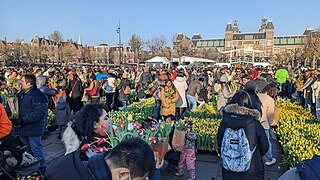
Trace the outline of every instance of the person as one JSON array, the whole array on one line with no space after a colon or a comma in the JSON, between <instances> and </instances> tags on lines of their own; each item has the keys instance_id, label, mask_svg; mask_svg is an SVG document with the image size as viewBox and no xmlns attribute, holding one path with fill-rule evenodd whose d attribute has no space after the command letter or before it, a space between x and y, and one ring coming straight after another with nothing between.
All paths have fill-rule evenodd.
<instances>
[{"instance_id":1,"label":"person","mask_svg":"<svg viewBox=\"0 0 320 180\"><path fill-rule=\"evenodd\" d=\"M107 113L115 108L115 95L116 85L114 84L116 79L115 77L117 77L111 72L114 72L109 70L109 71L106 82L103 84L102 89L104 90L106 97Z\"/></svg>"},{"instance_id":2,"label":"person","mask_svg":"<svg viewBox=\"0 0 320 180\"><path fill-rule=\"evenodd\" d=\"M153 87L151 88L150 93L154 97L156 102L155 101L155 106L153 118L156 119L158 119L160 114L161 106L162 103L161 98L161 91L165 85L167 80L168 80L168 76L164 74L161 74L159 78L155 83Z\"/></svg>"},{"instance_id":3,"label":"person","mask_svg":"<svg viewBox=\"0 0 320 180\"><path fill-rule=\"evenodd\" d=\"M274 98L276 98L277 92L277 87L273 84L271 83L264 87L264 88L261 93L258 94L259 99L262 103L262 116L260 121L263 127L267 137L268 138L269 146L268 152L263 156L263 159L266 165L271 165L275 163L276 163L276 159L272 157L272 146L270 136L270 127L274 122L274 116L275 102Z\"/></svg>"},{"instance_id":4,"label":"person","mask_svg":"<svg viewBox=\"0 0 320 180\"><path fill-rule=\"evenodd\" d=\"M166 117L171 116L175 116L176 108L176 102L179 98L179 96L178 92L174 86L173 85L171 80L169 79L168 79L164 88L162 88L160 96L161 102L161 108L160 115L166 118Z\"/></svg>"},{"instance_id":5,"label":"person","mask_svg":"<svg viewBox=\"0 0 320 180\"><path fill-rule=\"evenodd\" d=\"M186 111L187 107L186 92L187 88L188 90L188 85L187 85L185 76L183 71L178 71L176 79L173 82L173 84L177 90L179 94L179 98L176 103L176 118L177 120L181 118Z\"/></svg>"},{"instance_id":6,"label":"person","mask_svg":"<svg viewBox=\"0 0 320 180\"><path fill-rule=\"evenodd\" d=\"M259 111L253 108L252 102L250 96L246 91L240 91L235 94L231 100L223 110L222 113L222 120L219 127L217 135L218 151L222 156L222 161L223 165L222 170L222 179L235 179L240 180L245 179L264 179L264 166L262 161L262 157L268 150L269 146L267 138L263 128L259 121L260 115ZM231 171L226 169L230 163L234 164L239 163L237 159L230 158L236 162L232 163L225 156L230 152L235 149L228 149L228 143L230 148L234 147L234 145L237 150L240 147L239 140L247 140L246 148L249 148L250 154L252 153L252 157L248 164L240 163L239 167L243 167L245 165L250 168L247 171L243 170L240 172ZM240 130L244 131L245 138L241 139L229 139L230 142L222 141L229 138L227 133L227 129L229 133L230 132L237 130L241 132ZM248 155L238 152L233 152L244 155ZM240 156L239 159L243 159L244 156ZM245 148L241 145L241 149Z\"/></svg>"},{"instance_id":7,"label":"person","mask_svg":"<svg viewBox=\"0 0 320 180\"><path fill-rule=\"evenodd\" d=\"M73 112L74 113L75 113L80 110L83 106L83 102L81 102L81 99L83 94L83 90L82 83L80 79L76 73L71 72L69 75L68 80L69 80L68 85L68 90L67 88L68 96L68 97L70 108Z\"/></svg>"},{"instance_id":8,"label":"person","mask_svg":"<svg viewBox=\"0 0 320 180\"><path fill-rule=\"evenodd\" d=\"M286 82L289 77L289 74L287 70L286 70L281 64L279 68L276 72L274 77L277 81L277 84L278 82L281 88L281 91L284 96L286 96L286 92L287 94L286 90L287 90L286 86Z\"/></svg>"},{"instance_id":9,"label":"person","mask_svg":"<svg viewBox=\"0 0 320 180\"><path fill-rule=\"evenodd\" d=\"M79 157L79 150L71 154L69 154L61 158L45 175L45 179L50 180L72 179L87 180L93 179L98 180L125 180L129 179L138 180L143 180L149 177L153 177L155 169L155 161L154 154L150 146L143 140L139 138L130 138L120 142L114 149L109 152L107 156L103 153L97 154L91 157L86 161L82 161Z\"/></svg>"},{"instance_id":10,"label":"person","mask_svg":"<svg viewBox=\"0 0 320 180\"><path fill-rule=\"evenodd\" d=\"M249 81L244 87L244 91L246 91L250 96L252 102L253 108L258 110L260 113L261 114L262 114L261 101L260 102L258 95L257 97L256 89L256 85L255 81Z\"/></svg>"},{"instance_id":11,"label":"person","mask_svg":"<svg viewBox=\"0 0 320 180\"><path fill-rule=\"evenodd\" d=\"M53 96L54 97L56 93L56 90L48 88L46 85L47 83L47 79L46 77L42 75L38 75L36 78L37 88L41 91L47 96L48 100L48 109L53 110L55 107Z\"/></svg>"},{"instance_id":12,"label":"person","mask_svg":"<svg viewBox=\"0 0 320 180\"><path fill-rule=\"evenodd\" d=\"M62 139L64 143L66 150L66 155L73 152L77 150L85 144L88 143L92 143L95 139L96 136L98 138L106 136L106 132L109 132L110 123L107 116L107 111L106 113L107 107L103 104L96 104L92 103L85 106L79 111L75 115L67 127L63 134ZM81 153L83 158L87 159L87 156L91 156L90 152Z\"/></svg>"},{"instance_id":13,"label":"person","mask_svg":"<svg viewBox=\"0 0 320 180\"><path fill-rule=\"evenodd\" d=\"M316 104L316 117L319 118L320 116L320 98L319 94L320 90L320 75L319 73L316 77L317 80L313 83L311 87L312 87L313 93L313 98Z\"/></svg>"},{"instance_id":14,"label":"person","mask_svg":"<svg viewBox=\"0 0 320 180\"><path fill-rule=\"evenodd\" d=\"M250 81L251 81L251 76L247 74L246 74L242 76L242 84L240 88L240 90L243 90L245 85Z\"/></svg>"},{"instance_id":15,"label":"person","mask_svg":"<svg viewBox=\"0 0 320 180\"><path fill-rule=\"evenodd\" d=\"M232 93L230 88L227 82L228 82L228 78L225 74L221 76L220 81L221 88L220 89L218 92L218 96L217 105L218 110L220 111L222 107L224 107L227 103L227 102L233 95L233 93Z\"/></svg>"},{"instance_id":16,"label":"person","mask_svg":"<svg viewBox=\"0 0 320 180\"><path fill-rule=\"evenodd\" d=\"M20 140L27 146L27 152L35 157L42 158L39 169L41 173L45 172L46 168L46 163L45 163L43 147L41 140L42 135L44 133L48 110L48 100L45 94L38 89L36 85L36 79L35 75L29 74L24 74L21 79L21 86L22 90L18 94L19 114L19 118L12 121L15 126L14 133L15 134L20 136Z\"/></svg>"},{"instance_id":17,"label":"person","mask_svg":"<svg viewBox=\"0 0 320 180\"><path fill-rule=\"evenodd\" d=\"M190 82L187 92L187 96L188 106L189 110L195 110L197 106L196 96L199 95L201 88L202 90L203 84L202 86L203 78L199 78L199 79L194 80Z\"/></svg>"},{"instance_id":18,"label":"person","mask_svg":"<svg viewBox=\"0 0 320 180\"><path fill-rule=\"evenodd\" d=\"M100 99L99 91L100 85L98 80L97 80L95 75L93 74L92 74L89 79L90 79L90 83L89 87L88 87L84 89L84 93L83 96L85 96L89 98L90 99L90 103L99 103Z\"/></svg>"},{"instance_id":19,"label":"person","mask_svg":"<svg viewBox=\"0 0 320 180\"><path fill-rule=\"evenodd\" d=\"M119 99L122 103L122 107L125 108L130 105L130 100L129 102L131 90L131 84L128 78L128 73L126 71L122 74L122 78L120 83L118 87L117 88L118 92L119 90ZM126 92L127 91L129 92Z\"/></svg>"},{"instance_id":20,"label":"person","mask_svg":"<svg viewBox=\"0 0 320 180\"><path fill-rule=\"evenodd\" d=\"M196 149L195 144L197 136L197 133L193 131L192 132L192 127L190 124L187 130L184 147L184 149L181 153L180 156L179 167L179 171L174 175L179 176L183 176L184 174L184 168L187 167L187 169L189 172L189 176L188 180L194 180L196 176L195 175L195 163L196 159L195 152Z\"/></svg>"},{"instance_id":21,"label":"person","mask_svg":"<svg viewBox=\"0 0 320 180\"><path fill-rule=\"evenodd\" d=\"M71 111L68 104L67 105L66 98L64 96L60 96L59 101L57 106L53 111L54 115L55 113L56 120L56 124L59 128L59 132L58 139L61 139L63 132L65 128L65 127L69 121L71 117Z\"/></svg>"}]
</instances>

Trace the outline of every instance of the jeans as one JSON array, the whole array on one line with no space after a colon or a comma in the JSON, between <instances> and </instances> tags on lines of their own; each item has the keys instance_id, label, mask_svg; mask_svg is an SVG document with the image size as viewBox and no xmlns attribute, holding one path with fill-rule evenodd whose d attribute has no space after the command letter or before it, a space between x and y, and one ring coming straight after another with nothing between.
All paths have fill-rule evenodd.
<instances>
[{"instance_id":1,"label":"jeans","mask_svg":"<svg viewBox=\"0 0 320 180\"><path fill-rule=\"evenodd\" d=\"M161 101L156 101L154 112L154 117L153 118L157 120L159 116L161 107Z\"/></svg>"},{"instance_id":2,"label":"jeans","mask_svg":"<svg viewBox=\"0 0 320 180\"><path fill-rule=\"evenodd\" d=\"M269 162L272 161L273 156L272 155L272 147L270 137L270 131L269 129L265 129L265 131L269 144L269 148L266 154L262 157L265 162Z\"/></svg>"},{"instance_id":3,"label":"jeans","mask_svg":"<svg viewBox=\"0 0 320 180\"><path fill-rule=\"evenodd\" d=\"M110 110L114 110L115 104L115 93L106 93L106 98L107 112L112 111Z\"/></svg>"},{"instance_id":4,"label":"jeans","mask_svg":"<svg viewBox=\"0 0 320 180\"><path fill-rule=\"evenodd\" d=\"M192 96L188 94L187 95L188 106L190 110L195 110L197 106L196 97L194 96Z\"/></svg>"},{"instance_id":5,"label":"jeans","mask_svg":"<svg viewBox=\"0 0 320 180\"><path fill-rule=\"evenodd\" d=\"M20 140L27 146L27 152L35 157L39 157L43 159L40 162L40 164L39 168L45 168L46 166L45 160L44 157L44 151L43 146L41 140L41 136L32 137L20 136Z\"/></svg>"},{"instance_id":6,"label":"jeans","mask_svg":"<svg viewBox=\"0 0 320 180\"><path fill-rule=\"evenodd\" d=\"M176 107L176 113L175 117L176 115L176 120L179 120L181 117L182 119L185 114L187 108L185 107Z\"/></svg>"},{"instance_id":7,"label":"jeans","mask_svg":"<svg viewBox=\"0 0 320 180\"><path fill-rule=\"evenodd\" d=\"M316 100L316 115L318 119L320 116L320 98L319 96Z\"/></svg>"},{"instance_id":8,"label":"jeans","mask_svg":"<svg viewBox=\"0 0 320 180\"><path fill-rule=\"evenodd\" d=\"M130 102L128 101L122 101L122 104L123 108L124 108L130 105Z\"/></svg>"}]
</instances>

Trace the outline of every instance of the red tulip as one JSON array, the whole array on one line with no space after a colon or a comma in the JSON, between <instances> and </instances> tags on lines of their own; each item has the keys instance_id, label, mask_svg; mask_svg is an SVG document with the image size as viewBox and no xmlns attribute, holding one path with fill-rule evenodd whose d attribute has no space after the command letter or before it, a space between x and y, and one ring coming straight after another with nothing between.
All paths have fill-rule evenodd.
<instances>
[{"instance_id":1,"label":"red tulip","mask_svg":"<svg viewBox=\"0 0 320 180\"><path fill-rule=\"evenodd\" d=\"M122 121L120 121L119 124L121 127L124 127L125 123Z\"/></svg>"},{"instance_id":2,"label":"red tulip","mask_svg":"<svg viewBox=\"0 0 320 180\"><path fill-rule=\"evenodd\" d=\"M156 139L153 137L149 137L149 141L154 141Z\"/></svg>"},{"instance_id":3,"label":"red tulip","mask_svg":"<svg viewBox=\"0 0 320 180\"><path fill-rule=\"evenodd\" d=\"M97 145L100 146L100 147L105 145L106 140L103 138L102 138L98 140Z\"/></svg>"},{"instance_id":4,"label":"red tulip","mask_svg":"<svg viewBox=\"0 0 320 180\"><path fill-rule=\"evenodd\" d=\"M154 143L152 144L157 144L157 140L156 139L152 141Z\"/></svg>"},{"instance_id":5,"label":"red tulip","mask_svg":"<svg viewBox=\"0 0 320 180\"><path fill-rule=\"evenodd\" d=\"M104 125L100 125L100 129L103 131L105 131L107 129Z\"/></svg>"},{"instance_id":6,"label":"red tulip","mask_svg":"<svg viewBox=\"0 0 320 180\"><path fill-rule=\"evenodd\" d=\"M87 151L90 147L90 145L88 144L84 144L81 148L82 151Z\"/></svg>"},{"instance_id":7,"label":"red tulip","mask_svg":"<svg viewBox=\"0 0 320 180\"><path fill-rule=\"evenodd\" d=\"M100 153L103 152L103 148L99 147L97 148L96 148L94 152L96 153Z\"/></svg>"},{"instance_id":8,"label":"red tulip","mask_svg":"<svg viewBox=\"0 0 320 180\"><path fill-rule=\"evenodd\" d=\"M140 129L142 128L142 125L138 123L137 124L137 128Z\"/></svg>"},{"instance_id":9,"label":"red tulip","mask_svg":"<svg viewBox=\"0 0 320 180\"><path fill-rule=\"evenodd\" d=\"M142 129L138 129L138 131L137 131L140 136L143 132L143 130Z\"/></svg>"},{"instance_id":10,"label":"red tulip","mask_svg":"<svg viewBox=\"0 0 320 180\"><path fill-rule=\"evenodd\" d=\"M171 122L171 118L169 116L166 120L167 124L169 122Z\"/></svg>"}]
</instances>

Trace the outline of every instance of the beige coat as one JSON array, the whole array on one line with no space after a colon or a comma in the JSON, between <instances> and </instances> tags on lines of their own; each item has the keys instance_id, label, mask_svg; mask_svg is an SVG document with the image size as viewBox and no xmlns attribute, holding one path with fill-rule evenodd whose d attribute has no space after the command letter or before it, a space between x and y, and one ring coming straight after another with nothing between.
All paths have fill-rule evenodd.
<instances>
[{"instance_id":1,"label":"beige coat","mask_svg":"<svg viewBox=\"0 0 320 180\"><path fill-rule=\"evenodd\" d=\"M180 108L187 107L186 92L187 88L188 90L188 84L187 86L186 79L183 77L178 77L174 80L173 84L177 90L179 94L179 98L176 103L176 107L182 107Z\"/></svg>"},{"instance_id":2,"label":"beige coat","mask_svg":"<svg viewBox=\"0 0 320 180\"><path fill-rule=\"evenodd\" d=\"M274 115L275 103L274 99L269 96L270 95L264 94L259 93L258 95L260 102L261 100L262 106L262 116L260 121L264 129L270 129L270 124L273 124L274 122Z\"/></svg>"}]
</instances>

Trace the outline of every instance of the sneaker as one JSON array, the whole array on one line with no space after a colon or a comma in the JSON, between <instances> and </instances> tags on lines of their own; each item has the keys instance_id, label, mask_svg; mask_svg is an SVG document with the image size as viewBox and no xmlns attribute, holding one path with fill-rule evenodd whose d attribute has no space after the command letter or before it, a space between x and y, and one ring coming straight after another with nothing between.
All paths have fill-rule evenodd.
<instances>
[{"instance_id":1,"label":"sneaker","mask_svg":"<svg viewBox=\"0 0 320 180\"><path fill-rule=\"evenodd\" d=\"M189 176L188 180L195 180L196 177L195 174L193 174Z\"/></svg>"},{"instance_id":2,"label":"sneaker","mask_svg":"<svg viewBox=\"0 0 320 180\"><path fill-rule=\"evenodd\" d=\"M184 175L184 171L182 170L178 170L180 171L174 174L177 176L183 176Z\"/></svg>"},{"instance_id":3,"label":"sneaker","mask_svg":"<svg viewBox=\"0 0 320 180\"><path fill-rule=\"evenodd\" d=\"M272 160L268 162L265 162L265 165L269 166L275 163L276 163L276 159L274 158L272 158Z\"/></svg>"}]
</instances>

